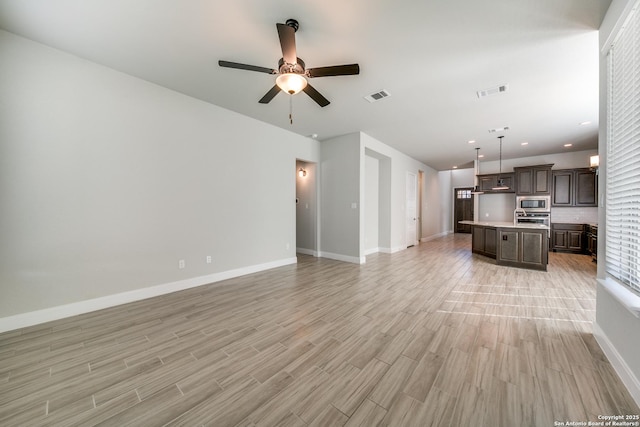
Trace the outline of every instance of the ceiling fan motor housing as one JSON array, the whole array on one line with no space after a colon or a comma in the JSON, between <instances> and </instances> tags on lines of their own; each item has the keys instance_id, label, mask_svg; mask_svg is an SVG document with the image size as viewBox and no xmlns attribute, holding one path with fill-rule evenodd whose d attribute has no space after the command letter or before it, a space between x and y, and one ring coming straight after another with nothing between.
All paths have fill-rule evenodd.
<instances>
[{"instance_id":1,"label":"ceiling fan motor housing","mask_svg":"<svg viewBox=\"0 0 640 427\"><path fill-rule=\"evenodd\" d=\"M278 63L278 67L279 73L284 74L288 73L301 74L305 74L305 64L303 60L297 57L297 64L289 64L284 61L284 58L281 58Z\"/></svg>"},{"instance_id":2,"label":"ceiling fan motor housing","mask_svg":"<svg viewBox=\"0 0 640 427\"><path fill-rule=\"evenodd\" d=\"M284 23L288 26L293 28L296 33L298 31L299 25L298 21L294 19L286 19L288 20Z\"/></svg>"}]
</instances>

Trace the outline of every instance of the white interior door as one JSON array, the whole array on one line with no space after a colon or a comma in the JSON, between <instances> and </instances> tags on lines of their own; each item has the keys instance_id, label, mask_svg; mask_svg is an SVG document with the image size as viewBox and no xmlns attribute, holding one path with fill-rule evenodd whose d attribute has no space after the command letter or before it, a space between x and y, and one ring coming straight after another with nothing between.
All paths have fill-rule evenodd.
<instances>
[{"instance_id":1,"label":"white interior door","mask_svg":"<svg viewBox=\"0 0 640 427\"><path fill-rule=\"evenodd\" d=\"M405 211L406 215L406 243L407 247L413 246L417 244L417 178L416 174L407 171L406 178L406 207Z\"/></svg>"}]
</instances>

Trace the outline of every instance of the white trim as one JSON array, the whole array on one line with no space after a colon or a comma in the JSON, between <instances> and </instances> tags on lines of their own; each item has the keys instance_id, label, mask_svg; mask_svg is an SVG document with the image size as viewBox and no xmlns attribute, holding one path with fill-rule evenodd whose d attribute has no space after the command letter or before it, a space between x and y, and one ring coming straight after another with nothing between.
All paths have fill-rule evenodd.
<instances>
[{"instance_id":1,"label":"white trim","mask_svg":"<svg viewBox=\"0 0 640 427\"><path fill-rule=\"evenodd\" d=\"M86 313L175 292L249 274L297 263L297 258L293 257L212 274L163 284L77 302L11 316L0 318L0 333Z\"/></svg>"},{"instance_id":2,"label":"white trim","mask_svg":"<svg viewBox=\"0 0 640 427\"><path fill-rule=\"evenodd\" d=\"M636 0L628 0L623 9L621 13L617 18L609 34L602 44L601 49L601 54L606 56L620 33L621 28L623 28L627 22L629 18L631 13L640 6L640 1Z\"/></svg>"},{"instance_id":3,"label":"white trim","mask_svg":"<svg viewBox=\"0 0 640 427\"><path fill-rule=\"evenodd\" d=\"M380 252L380 248L378 247L374 248L372 248L365 251L365 256L373 254Z\"/></svg>"},{"instance_id":4,"label":"white trim","mask_svg":"<svg viewBox=\"0 0 640 427\"><path fill-rule=\"evenodd\" d=\"M366 264L366 257L357 257L344 255L326 252L320 252L319 255L320 257L332 259L340 261L358 264Z\"/></svg>"},{"instance_id":5,"label":"white trim","mask_svg":"<svg viewBox=\"0 0 640 427\"><path fill-rule=\"evenodd\" d=\"M613 297L636 317L640 319L640 296L635 293L625 286L610 278L596 280L609 292L609 294Z\"/></svg>"},{"instance_id":6,"label":"white trim","mask_svg":"<svg viewBox=\"0 0 640 427\"><path fill-rule=\"evenodd\" d=\"M609 340L604 332L596 322L592 322L593 334L615 371L619 376L621 380L628 390L631 396L638 405L640 405L640 380L637 378L613 345Z\"/></svg>"},{"instance_id":7,"label":"white trim","mask_svg":"<svg viewBox=\"0 0 640 427\"><path fill-rule=\"evenodd\" d=\"M307 255L312 255L310 256L318 257L318 252L314 250L310 249L302 248L296 248L296 252L299 253Z\"/></svg>"},{"instance_id":8,"label":"white trim","mask_svg":"<svg viewBox=\"0 0 640 427\"><path fill-rule=\"evenodd\" d=\"M437 234L421 238L421 242L426 242L440 238L448 235L453 233L453 231L446 231Z\"/></svg>"}]
</instances>

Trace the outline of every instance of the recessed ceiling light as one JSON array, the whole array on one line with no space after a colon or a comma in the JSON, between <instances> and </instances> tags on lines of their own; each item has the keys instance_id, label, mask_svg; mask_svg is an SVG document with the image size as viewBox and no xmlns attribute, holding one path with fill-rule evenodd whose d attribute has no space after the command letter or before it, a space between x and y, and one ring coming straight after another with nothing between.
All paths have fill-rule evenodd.
<instances>
[{"instance_id":1,"label":"recessed ceiling light","mask_svg":"<svg viewBox=\"0 0 640 427\"><path fill-rule=\"evenodd\" d=\"M587 125L591 124L591 121L584 121L580 123L578 124L580 125Z\"/></svg>"},{"instance_id":2,"label":"recessed ceiling light","mask_svg":"<svg viewBox=\"0 0 640 427\"><path fill-rule=\"evenodd\" d=\"M530 143L526 142L522 142L521 145L524 146L528 145Z\"/></svg>"},{"instance_id":3,"label":"recessed ceiling light","mask_svg":"<svg viewBox=\"0 0 640 427\"><path fill-rule=\"evenodd\" d=\"M457 169L458 167L457 166L453 166L453 169Z\"/></svg>"},{"instance_id":4,"label":"recessed ceiling light","mask_svg":"<svg viewBox=\"0 0 640 427\"><path fill-rule=\"evenodd\" d=\"M564 144L564 147L572 147L573 144L569 143L568 144Z\"/></svg>"},{"instance_id":5,"label":"recessed ceiling light","mask_svg":"<svg viewBox=\"0 0 640 427\"><path fill-rule=\"evenodd\" d=\"M476 143L476 140L469 140L468 143L471 144Z\"/></svg>"},{"instance_id":6,"label":"recessed ceiling light","mask_svg":"<svg viewBox=\"0 0 640 427\"><path fill-rule=\"evenodd\" d=\"M484 157L484 154L481 154L477 157L482 158Z\"/></svg>"}]
</instances>

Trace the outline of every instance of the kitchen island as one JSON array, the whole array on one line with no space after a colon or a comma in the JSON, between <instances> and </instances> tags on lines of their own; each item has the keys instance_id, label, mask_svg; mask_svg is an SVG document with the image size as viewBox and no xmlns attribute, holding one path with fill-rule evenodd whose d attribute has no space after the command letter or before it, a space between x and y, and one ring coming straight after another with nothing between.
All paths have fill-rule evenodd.
<instances>
[{"instance_id":1,"label":"kitchen island","mask_svg":"<svg viewBox=\"0 0 640 427\"><path fill-rule=\"evenodd\" d=\"M472 231L472 252L495 259L497 264L514 267L546 271L548 262L549 238L549 227L541 224L515 224L511 222L487 221L460 221L461 224L471 225Z\"/></svg>"}]
</instances>

